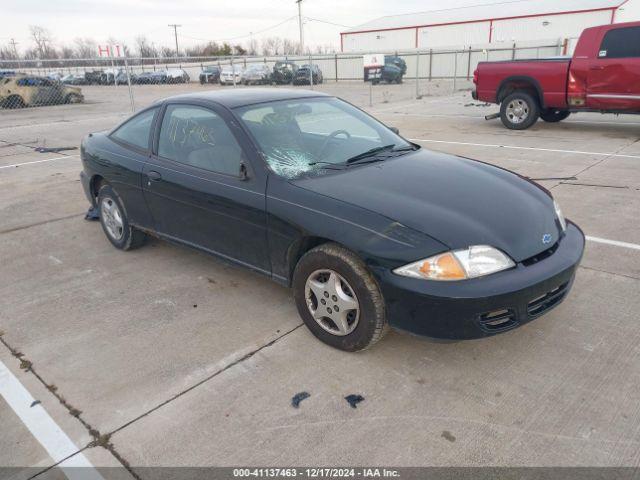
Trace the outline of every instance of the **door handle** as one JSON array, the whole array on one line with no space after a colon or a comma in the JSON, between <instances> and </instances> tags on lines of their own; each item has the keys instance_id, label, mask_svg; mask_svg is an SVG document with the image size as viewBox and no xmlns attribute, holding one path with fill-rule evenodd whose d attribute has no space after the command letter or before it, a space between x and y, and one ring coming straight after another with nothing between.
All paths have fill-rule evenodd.
<instances>
[{"instance_id":1,"label":"door handle","mask_svg":"<svg viewBox=\"0 0 640 480\"><path fill-rule=\"evenodd\" d=\"M592 66L591 65L590 70L595 71L599 71L604 70L604 67L602 66Z\"/></svg>"},{"instance_id":2,"label":"door handle","mask_svg":"<svg viewBox=\"0 0 640 480\"><path fill-rule=\"evenodd\" d=\"M149 171L147 174L148 178L153 181L158 181L162 180L162 177L160 173L156 171Z\"/></svg>"}]
</instances>

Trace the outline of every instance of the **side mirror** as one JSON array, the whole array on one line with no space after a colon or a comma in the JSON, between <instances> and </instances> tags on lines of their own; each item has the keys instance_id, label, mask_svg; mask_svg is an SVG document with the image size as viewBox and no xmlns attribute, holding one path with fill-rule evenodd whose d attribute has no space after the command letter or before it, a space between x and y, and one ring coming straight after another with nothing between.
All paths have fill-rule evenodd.
<instances>
[{"instance_id":1,"label":"side mirror","mask_svg":"<svg viewBox=\"0 0 640 480\"><path fill-rule=\"evenodd\" d=\"M393 127L392 126L388 127L391 131L397 135L399 135L399 133L400 133L398 128L397 127Z\"/></svg>"},{"instance_id":2,"label":"side mirror","mask_svg":"<svg viewBox=\"0 0 640 480\"><path fill-rule=\"evenodd\" d=\"M239 178L241 181L245 181L248 180L248 170L245 163L243 162L241 162L239 172Z\"/></svg>"}]
</instances>

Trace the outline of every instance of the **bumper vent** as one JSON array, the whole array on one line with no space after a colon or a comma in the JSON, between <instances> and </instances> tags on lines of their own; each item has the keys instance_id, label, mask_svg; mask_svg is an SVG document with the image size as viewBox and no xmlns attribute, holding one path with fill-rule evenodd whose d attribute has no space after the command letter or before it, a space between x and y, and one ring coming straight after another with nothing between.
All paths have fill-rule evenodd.
<instances>
[{"instance_id":1,"label":"bumper vent","mask_svg":"<svg viewBox=\"0 0 640 480\"><path fill-rule=\"evenodd\" d=\"M517 325L516 315L514 311L510 309L504 309L500 310L497 310L480 315L479 319L481 328L489 332L494 333L513 328Z\"/></svg>"},{"instance_id":2,"label":"bumper vent","mask_svg":"<svg viewBox=\"0 0 640 480\"><path fill-rule=\"evenodd\" d=\"M561 302L564 298L567 292L568 283L566 283L529 302L527 306L527 314L530 319L538 317Z\"/></svg>"}]
</instances>

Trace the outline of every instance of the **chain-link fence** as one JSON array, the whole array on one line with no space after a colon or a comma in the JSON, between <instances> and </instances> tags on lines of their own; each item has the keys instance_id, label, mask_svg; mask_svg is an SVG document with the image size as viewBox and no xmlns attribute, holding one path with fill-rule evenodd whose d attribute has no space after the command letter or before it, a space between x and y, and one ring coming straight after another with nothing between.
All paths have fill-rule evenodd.
<instances>
[{"instance_id":1,"label":"chain-link fence","mask_svg":"<svg viewBox=\"0 0 640 480\"><path fill-rule=\"evenodd\" d=\"M509 45L446 50L425 50L406 52L389 52L384 57L401 71L400 75L382 77L381 86L364 83L363 53L343 53L327 55L251 57L231 57L117 58L30 60L0 61L0 106L6 109L89 102L111 103L114 111L134 109L147 103L149 97L167 96L200 88L198 84L208 86L231 86L262 85L269 86L292 85L322 89L337 95L347 91L349 100L363 105L415 98L440 92L470 88L474 70L479 62L486 61L547 57L561 55L567 47L561 42L555 43L546 42L536 45ZM156 89L162 86L167 86L163 92Z\"/></svg>"}]
</instances>

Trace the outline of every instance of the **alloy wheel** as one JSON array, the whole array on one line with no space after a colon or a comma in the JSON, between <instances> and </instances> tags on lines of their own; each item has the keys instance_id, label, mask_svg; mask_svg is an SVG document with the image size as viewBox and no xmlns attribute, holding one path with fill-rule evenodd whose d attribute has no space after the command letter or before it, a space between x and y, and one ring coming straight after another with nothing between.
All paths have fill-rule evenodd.
<instances>
[{"instance_id":1,"label":"alloy wheel","mask_svg":"<svg viewBox=\"0 0 640 480\"><path fill-rule=\"evenodd\" d=\"M107 197L102 200L100 213L101 213L104 225L109 235L113 240L118 241L121 239L124 233L124 227L122 215L116 203L111 198Z\"/></svg>"},{"instance_id":2,"label":"alloy wheel","mask_svg":"<svg viewBox=\"0 0 640 480\"><path fill-rule=\"evenodd\" d=\"M530 108L526 101L519 99L513 99L509 104L506 110L506 114L510 121L515 124L520 124L524 122L528 117L530 112Z\"/></svg>"},{"instance_id":3,"label":"alloy wheel","mask_svg":"<svg viewBox=\"0 0 640 480\"><path fill-rule=\"evenodd\" d=\"M359 320L360 306L353 289L343 276L330 269L315 270L308 278L305 285L305 297L309 311L316 322L326 331L337 336L344 336L353 332L357 326Z\"/></svg>"}]
</instances>

